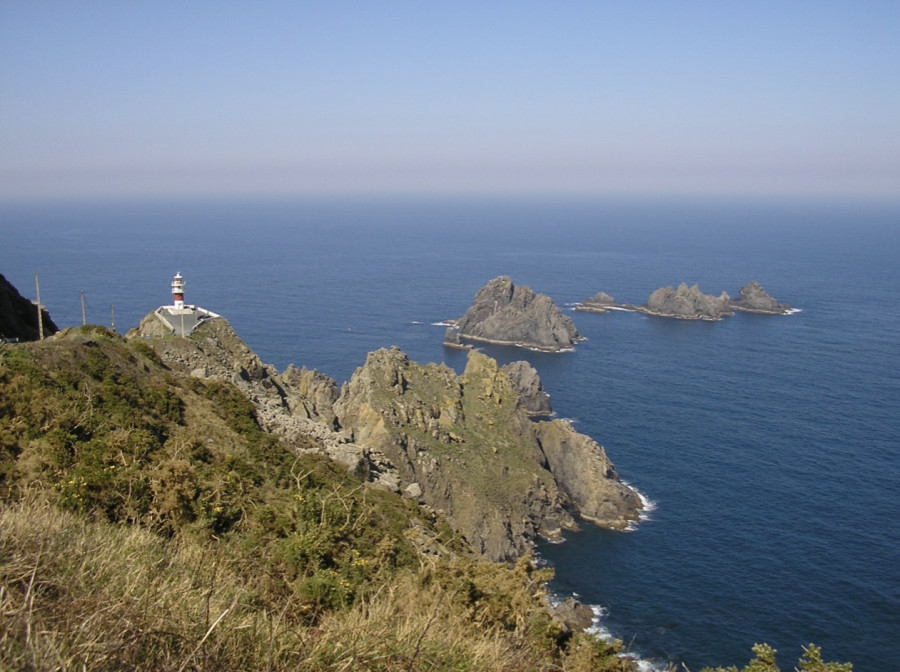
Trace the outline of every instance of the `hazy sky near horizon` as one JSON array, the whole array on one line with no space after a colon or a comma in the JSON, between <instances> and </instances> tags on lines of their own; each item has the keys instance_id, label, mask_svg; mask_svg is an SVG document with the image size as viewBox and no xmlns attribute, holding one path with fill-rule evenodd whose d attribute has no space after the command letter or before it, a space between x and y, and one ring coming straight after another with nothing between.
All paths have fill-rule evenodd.
<instances>
[{"instance_id":1,"label":"hazy sky near horizon","mask_svg":"<svg viewBox=\"0 0 900 672\"><path fill-rule=\"evenodd\" d=\"M0 198L335 193L577 193L795 194L900 197L900 1L847 1L569 2L229 2L5 0L0 4Z\"/></svg>"}]
</instances>

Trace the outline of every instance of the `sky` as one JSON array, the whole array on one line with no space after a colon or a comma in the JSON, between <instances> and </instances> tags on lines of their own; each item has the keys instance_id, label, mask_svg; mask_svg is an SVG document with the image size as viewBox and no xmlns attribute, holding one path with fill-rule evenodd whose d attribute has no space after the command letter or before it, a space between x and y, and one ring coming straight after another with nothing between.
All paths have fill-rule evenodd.
<instances>
[{"instance_id":1,"label":"sky","mask_svg":"<svg viewBox=\"0 0 900 672\"><path fill-rule=\"evenodd\" d=\"M381 2L254 2L2 0L0 4L0 199L325 194L723 194L900 197L900 1L607 1Z\"/></svg>"}]
</instances>

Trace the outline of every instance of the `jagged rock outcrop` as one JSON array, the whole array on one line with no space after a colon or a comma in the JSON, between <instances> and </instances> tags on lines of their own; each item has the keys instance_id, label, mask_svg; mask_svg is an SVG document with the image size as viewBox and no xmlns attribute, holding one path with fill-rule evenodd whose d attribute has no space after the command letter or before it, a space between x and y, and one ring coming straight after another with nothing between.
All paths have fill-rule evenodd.
<instances>
[{"instance_id":1,"label":"jagged rock outcrop","mask_svg":"<svg viewBox=\"0 0 900 672\"><path fill-rule=\"evenodd\" d=\"M336 417L332 406L339 396L338 386L334 380L314 370L308 370L305 366L299 369L290 364L280 377L289 407L293 413L301 413L310 420L317 420L335 429Z\"/></svg>"},{"instance_id":2,"label":"jagged rock outcrop","mask_svg":"<svg viewBox=\"0 0 900 672\"><path fill-rule=\"evenodd\" d=\"M582 339L571 319L562 313L550 297L536 293L526 286L516 286L508 276L500 276L487 283L476 295L472 305L457 323L459 338L554 351L570 348L578 341Z\"/></svg>"},{"instance_id":3,"label":"jagged rock outcrop","mask_svg":"<svg viewBox=\"0 0 900 672\"><path fill-rule=\"evenodd\" d=\"M504 365L501 370L508 375L518 394L521 405L530 416L549 416L553 414L550 396L543 387L537 370L527 362L521 360Z\"/></svg>"},{"instance_id":4,"label":"jagged rock outcrop","mask_svg":"<svg viewBox=\"0 0 900 672\"><path fill-rule=\"evenodd\" d=\"M373 352L342 389L334 410L349 439L385 456L398 468L403 488L415 484L416 497L444 514L474 548L490 559L510 559L528 549L537 535L558 539L562 530L576 525L568 509L579 510L568 488L586 505L589 518L615 528L637 519L641 501L625 501L617 519L606 505L614 499L600 493L609 482L622 486L599 446L593 444L605 469L590 468L570 484L563 484L552 471L539 439L542 433L556 464L568 469L570 463L557 453L586 445L567 424L540 432L522 407L512 382L492 358L471 350L463 376L458 376L446 365L412 363L398 348ZM591 466L595 460L584 451L577 454Z\"/></svg>"},{"instance_id":5,"label":"jagged rock outcrop","mask_svg":"<svg viewBox=\"0 0 900 672\"><path fill-rule=\"evenodd\" d=\"M642 505L639 497L634 490L621 482L613 464L601 446L588 436L576 432L569 422L560 419L535 424L536 433L542 451L557 482L583 518L603 527L618 528L624 527L629 520L622 515L622 511L638 511Z\"/></svg>"},{"instance_id":6,"label":"jagged rock outcrop","mask_svg":"<svg viewBox=\"0 0 900 672\"><path fill-rule=\"evenodd\" d=\"M0 273L0 338L27 341L39 340L40 336L38 325L37 307L35 303L22 296L17 289ZM46 308L42 308L42 314L41 319L44 338L60 331L52 320Z\"/></svg>"},{"instance_id":7,"label":"jagged rock outcrop","mask_svg":"<svg viewBox=\"0 0 900 672\"><path fill-rule=\"evenodd\" d=\"M734 309L749 312L767 314L785 314L791 312L792 308L787 304L780 303L765 291L761 285L756 281L752 281L740 289L738 297L731 301L731 305Z\"/></svg>"},{"instance_id":8,"label":"jagged rock outcrop","mask_svg":"<svg viewBox=\"0 0 900 672\"><path fill-rule=\"evenodd\" d=\"M140 338L154 349L166 365L200 379L218 379L234 383L255 406L258 422L263 429L302 449L321 451L352 469L371 472L374 481L386 470L379 468L378 456L369 456L362 447L348 442L343 434L336 432L333 404L337 397L337 385L333 380L315 371L290 367L281 375L273 366L265 364L236 334L225 318L214 318L203 322L188 338L173 336L151 312L128 334L128 338ZM385 484L393 489L397 487L397 480L388 474Z\"/></svg>"},{"instance_id":9,"label":"jagged rock outcrop","mask_svg":"<svg viewBox=\"0 0 900 672\"><path fill-rule=\"evenodd\" d=\"M690 287L685 283L681 283L676 290L669 286L658 289L653 292L644 306L638 306L636 310L651 315L683 319L717 320L732 314L731 301L727 293L723 292L719 297L702 293L697 284Z\"/></svg>"},{"instance_id":10,"label":"jagged rock outcrop","mask_svg":"<svg viewBox=\"0 0 900 672\"><path fill-rule=\"evenodd\" d=\"M575 310L584 312L605 313L609 312L610 308L620 306L613 297L603 292L600 292L595 295L587 298L575 307Z\"/></svg>"}]
</instances>

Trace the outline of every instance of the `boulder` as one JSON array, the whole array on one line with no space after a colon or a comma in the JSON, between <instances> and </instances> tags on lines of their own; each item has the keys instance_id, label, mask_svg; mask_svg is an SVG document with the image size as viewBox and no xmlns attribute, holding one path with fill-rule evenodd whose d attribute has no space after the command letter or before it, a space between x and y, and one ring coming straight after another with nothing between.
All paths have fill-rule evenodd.
<instances>
[{"instance_id":1,"label":"boulder","mask_svg":"<svg viewBox=\"0 0 900 672\"><path fill-rule=\"evenodd\" d=\"M527 287L515 285L508 276L501 276L490 281L476 294L472 305L457 323L459 337L465 339L554 351L571 348L576 342L582 339L571 319L563 314L550 297L536 293Z\"/></svg>"},{"instance_id":2,"label":"boulder","mask_svg":"<svg viewBox=\"0 0 900 672\"><path fill-rule=\"evenodd\" d=\"M551 613L554 619L560 623L565 633L584 631L592 626L594 615L592 609L588 606L581 603L573 597L568 597L551 607Z\"/></svg>"}]
</instances>

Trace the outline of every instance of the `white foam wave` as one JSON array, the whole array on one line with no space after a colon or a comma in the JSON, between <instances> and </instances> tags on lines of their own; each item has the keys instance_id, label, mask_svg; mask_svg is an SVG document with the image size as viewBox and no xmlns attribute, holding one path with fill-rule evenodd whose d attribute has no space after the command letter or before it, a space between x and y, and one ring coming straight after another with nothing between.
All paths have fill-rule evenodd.
<instances>
[{"instance_id":1,"label":"white foam wave","mask_svg":"<svg viewBox=\"0 0 900 672\"><path fill-rule=\"evenodd\" d=\"M608 610L600 605L593 604L589 606L593 614L592 625L584 631L602 641L609 642L616 638L612 632L603 624L603 620L608 614ZM621 658L633 661L639 672L665 672L670 669L670 666L641 658L639 654L631 651L620 654ZM556 598L557 602L562 602L558 595ZM578 595L573 593L573 597L578 599Z\"/></svg>"},{"instance_id":2,"label":"white foam wave","mask_svg":"<svg viewBox=\"0 0 900 672\"><path fill-rule=\"evenodd\" d=\"M625 312L637 312L633 309L619 306L608 306L608 310L618 311Z\"/></svg>"},{"instance_id":3,"label":"white foam wave","mask_svg":"<svg viewBox=\"0 0 900 672\"><path fill-rule=\"evenodd\" d=\"M519 347L523 349L535 352L539 352L543 353L547 352L558 353L573 352L576 350L573 348L561 348L557 350L553 351L548 351L547 349L525 345L520 343L516 343L514 347Z\"/></svg>"},{"instance_id":4,"label":"white foam wave","mask_svg":"<svg viewBox=\"0 0 900 672\"><path fill-rule=\"evenodd\" d=\"M438 322L434 322L430 323L432 327L433 326L451 327L455 327L456 325L452 323L444 321L440 321Z\"/></svg>"},{"instance_id":5,"label":"white foam wave","mask_svg":"<svg viewBox=\"0 0 900 672\"><path fill-rule=\"evenodd\" d=\"M657 509L657 503L648 497L633 485L623 480L622 483L632 489L638 496L642 504L642 508L640 512L638 521L630 521L626 527L625 531L630 532L637 530L640 523L652 520L651 514Z\"/></svg>"},{"instance_id":6,"label":"white foam wave","mask_svg":"<svg viewBox=\"0 0 900 672\"><path fill-rule=\"evenodd\" d=\"M793 308L785 312L786 315L790 315L798 313L803 312L803 309L797 308Z\"/></svg>"}]
</instances>

